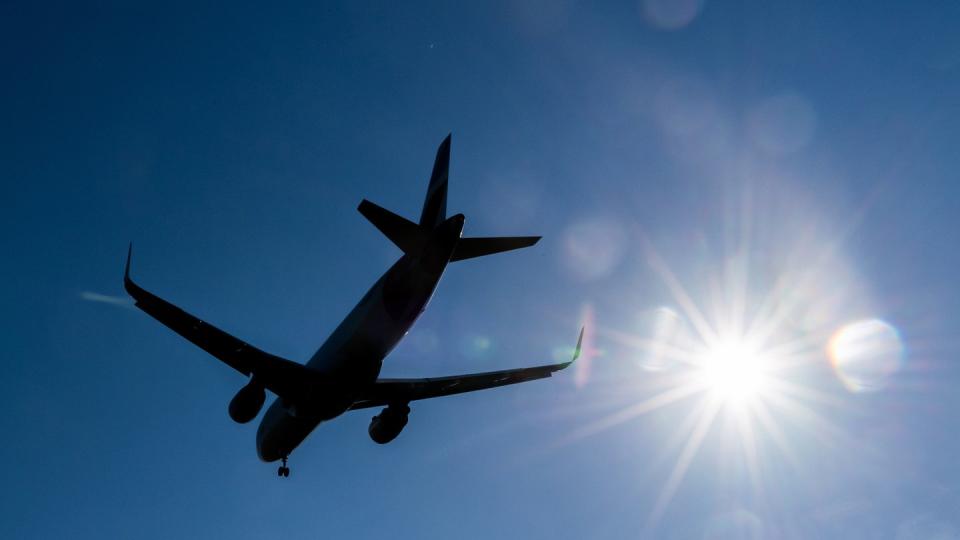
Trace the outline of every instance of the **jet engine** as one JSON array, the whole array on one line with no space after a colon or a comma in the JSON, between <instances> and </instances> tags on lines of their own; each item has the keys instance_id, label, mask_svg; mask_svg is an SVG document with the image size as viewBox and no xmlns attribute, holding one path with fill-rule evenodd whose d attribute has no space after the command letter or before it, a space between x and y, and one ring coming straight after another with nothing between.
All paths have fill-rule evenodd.
<instances>
[{"instance_id":1,"label":"jet engine","mask_svg":"<svg viewBox=\"0 0 960 540\"><path fill-rule=\"evenodd\" d=\"M256 382L252 381L239 391L231 401L229 405L229 415L235 422L243 424L252 420L257 416L265 401L266 397L264 388Z\"/></svg>"},{"instance_id":2,"label":"jet engine","mask_svg":"<svg viewBox=\"0 0 960 540\"><path fill-rule=\"evenodd\" d=\"M410 410L409 406L405 404L396 405L392 404L382 410L380 414L373 417L369 426L368 431L369 435L373 441L379 444L385 444L396 438L407 424Z\"/></svg>"}]
</instances>

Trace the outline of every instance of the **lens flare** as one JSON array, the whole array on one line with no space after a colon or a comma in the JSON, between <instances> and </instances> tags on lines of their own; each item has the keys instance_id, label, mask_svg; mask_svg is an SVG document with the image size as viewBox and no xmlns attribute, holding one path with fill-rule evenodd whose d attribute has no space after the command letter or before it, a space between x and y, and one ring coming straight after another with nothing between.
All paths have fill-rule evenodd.
<instances>
[{"instance_id":1,"label":"lens flare","mask_svg":"<svg viewBox=\"0 0 960 540\"><path fill-rule=\"evenodd\" d=\"M579 222L570 227L565 234L565 255L564 262L574 276L584 281L590 281L607 276L621 261L624 251L626 239L622 227L607 218Z\"/></svg>"},{"instance_id":2,"label":"lens flare","mask_svg":"<svg viewBox=\"0 0 960 540\"><path fill-rule=\"evenodd\" d=\"M827 348L830 359L836 374L847 389L853 392L870 392L883 389L888 384L889 380L902 366L904 354L904 348L898 332L891 324L878 319L868 319L854 322L840 328L831 338Z\"/></svg>"},{"instance_id":3,"label":"lens flare","mask_svg":"<svg viewBox=\"0 0 960 540\"><path fill-rule=\"evenodd\" d=\"M749 112L747 126L749 136L760 149L773 155L785 155L801 150L811 141L816 130L817 119L815 110L808 100L797 94L790 93L770 98L762 102Z\"/></svg>"},{"instance_id":4,"label":"lens flare","mask_svg":"<svg viewBox=\"0 0 960 540\"><path fill-rule=\"evenodd\" d=\"M699 14L703 8L704 0L645 0L640 4L640 9L647 21L656 27L666 30L678 30L690 24Z\"/></svg>"},{"instance_id":5,"label":"lens flare","mask_svg":"<svg viewBox=\"0 0 960 540\"><path fill-rule=\"evenodd\" d=\"M671 308L664 305L652 311L644 314L642 327L649 329L652 339L648 346L639 352L637 360L642 369L651 372L661 372L667 370L677 362L670 355L672 349L680 339L682 327L682 318Z\"/></svg>"}]
</instances>

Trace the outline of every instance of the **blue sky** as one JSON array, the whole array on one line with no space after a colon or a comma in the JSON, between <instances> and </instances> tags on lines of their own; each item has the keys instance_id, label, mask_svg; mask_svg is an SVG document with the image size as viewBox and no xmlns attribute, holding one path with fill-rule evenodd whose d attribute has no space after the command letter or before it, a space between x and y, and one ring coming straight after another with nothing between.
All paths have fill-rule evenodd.
<instances>
[{"instance_id":1,"label":"blue sky","mask_svg":"<svg viewBox=\"0 0 960 540\"><path fill-rule=\"evenodd\" d=\"M8 538L198 537L625 538L960 538L955 386L960 381L956 233L960 62L957 3L661 1L609 3L502 1L488 3L231 5L17 4L0 5L0 161L2 165L0 332L7 354L1 379L0 536ZM410 218L418 214L437 144L453 132L449 209L467 214L467 235L543 234L534 249L451 265L425 315L385 363L384 376L431 376L535 365L566 357L583 321L590 325L587 354L575 368L546 381L414 404L408 427L393 444L378 447L365 434L370 413L352 413L322 426L293 454L289 480L256 459L253 425L232 424L225 408L244 379L127 304L120 286L126 243L136 241L134 274L147 288L270 352L304 362L399 252L354 210L364 196ZM703 367L732 359L751 361L734 376Z\"/></svg>"}]
</instances>

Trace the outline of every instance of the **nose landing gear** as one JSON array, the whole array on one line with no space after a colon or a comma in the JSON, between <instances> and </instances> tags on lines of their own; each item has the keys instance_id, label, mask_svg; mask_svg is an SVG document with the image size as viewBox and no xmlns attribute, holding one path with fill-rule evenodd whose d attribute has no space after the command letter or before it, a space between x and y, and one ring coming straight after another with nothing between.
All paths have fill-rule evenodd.
<instances>
[{"instance_id":1,"label":"nose landing gear","mask_svg":"<svg viewBox=\"0 0 960 540\"><path fill-rule=\"evenodd\" d=\"M285 455L282 459L282 465L278 469L277 473L279 477L289 477L290 470L287 466L287 459L288 459Z\"/></svg>"}]
</instances>

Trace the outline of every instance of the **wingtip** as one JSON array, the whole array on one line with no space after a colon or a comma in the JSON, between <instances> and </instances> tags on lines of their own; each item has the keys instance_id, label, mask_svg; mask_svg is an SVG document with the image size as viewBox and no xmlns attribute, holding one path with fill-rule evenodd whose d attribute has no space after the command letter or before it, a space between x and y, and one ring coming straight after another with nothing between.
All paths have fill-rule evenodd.
<instances>
[{"instance_id":1,"label":"wingtip","mask_svg":"<svg viewBox=\"0 0 960 540\"><path fill-rule=\"evenodd\" d=\"M132 255L132 240L128 246L128 253L125 265L124 280L125 284L131 282L130 274L130 270Z\"/></svg>"},{"instance_id":2,"label":"wingtip","mask_svg":"<svg viewBox=\"0 0 960 540\"><path fill-rule=\"evenodd\" d=\"M573 357L570 363L572 363L578 359L581 353L582 345L583 338L585 330L585 325L581 330L579 334L578 340Z\"/></svg>"}]
</instances>

